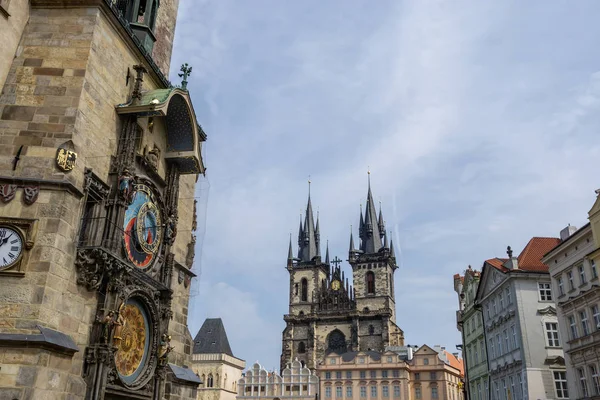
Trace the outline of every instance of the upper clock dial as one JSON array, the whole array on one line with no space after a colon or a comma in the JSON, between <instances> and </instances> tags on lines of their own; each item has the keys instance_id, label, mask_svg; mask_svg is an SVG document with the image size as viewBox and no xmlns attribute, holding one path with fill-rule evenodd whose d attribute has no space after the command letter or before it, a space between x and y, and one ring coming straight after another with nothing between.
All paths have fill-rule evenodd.
<instances>
[{"instance_id":1,"label":"upper clock dial","mask_svg":"<svg viewBox=\"0 0 600 400\"><path fill-rule=\"evenodd\" d=\"M23 241L19 232L12 228L0 226L0 270L14 265L20 258L23 250Z\"/></svg>"},{"instance_id":2,"label":"upper clock dial","mask_svg":"<svg viewBox=\"0 0 600 400\"><path fill-rule=\"evenodd\" d=\"M332 289L337 291L338 290L340 289L341 285L340 281L338 280L334 280L331 285Z\"/></svg>"},{"instance_id":3,"label":"upper clock dial","mask_svg":"<svg viewBox=\"0 0 600 400\"><path fill-rule=\"evenodd\" d=\"M160 212L156 205L153 194L150 188L145 185L139 184L135 186L132 203L128 207L125 213L124 226L124 241L125 249L128 259L141 269L150 266L158 253L160 247L162 236L162 229Z\"/></svg>"}]
</instances>

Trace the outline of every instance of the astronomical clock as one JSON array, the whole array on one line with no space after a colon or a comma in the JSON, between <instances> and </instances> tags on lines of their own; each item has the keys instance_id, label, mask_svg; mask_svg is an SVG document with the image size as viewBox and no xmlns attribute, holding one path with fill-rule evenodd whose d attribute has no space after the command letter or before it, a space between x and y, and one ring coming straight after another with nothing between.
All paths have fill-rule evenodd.
<instances>
[{"instance_id":1,"label":"astronomical clock","mask_svg":"<svg viewBox=\"0 0 600 400\"><path fill-rule=\"evenodd\" d=\"M85 185L85 209L80 231L77 255L78 283L98 293L98 305L89 345L85 350L84 373L88 386L88 399L119 398L155 399L164 398L166 381L174 375L173 352L175 344L168 331L173 313L172 303L175 272L192 274L188 267L182 269L176 258L175 241L177 237L180 177L186 174L198 174L204 172L199 150L204 134L195 119L187 91L177 88L144 91L134 88L140 94L128 104L116 106L123 122L116 153L112 158L108 182L104 182L91 170L87 170ZM17 258L23 241L19 235L7 228L0 228L0 259L8 263ZM188 259L185 254L178 259ZM137 70L139 77L144 72Z\"/></svg>"}]
</instances>

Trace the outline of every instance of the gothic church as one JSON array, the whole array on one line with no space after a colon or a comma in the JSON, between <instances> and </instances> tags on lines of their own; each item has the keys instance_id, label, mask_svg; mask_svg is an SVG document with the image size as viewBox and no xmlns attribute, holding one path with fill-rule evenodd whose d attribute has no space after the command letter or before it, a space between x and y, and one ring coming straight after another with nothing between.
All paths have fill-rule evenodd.
<instances>
[{"instance_id":1,"label":"gothic church","mask_svg":"<svg viewBox=\"0 0 600 400\"><path fill-rule=\"evenodd\" d=\"M283 316L286 324L283 334L281 369L296 358L311 369L315 368L327 354L334 352L338 354L359 351L384 351L385 347L404 345L403 331L395 324L394 272L397 268L393 244L388 238L381 209L377 215L369 182L365 214L361 209L359 226L360 240L359 248L355 248L351 232L348 260L353 272L351 286L340 267L341 260L336 259L330 261L328 248L323 262L320 250L320 230L318 216L315 224L309 193L304 223L300 223L298 238L298 255L294 257L290 239L287 266L290 275L289 300L289 313Z\"/></svg>"}]
</instances>

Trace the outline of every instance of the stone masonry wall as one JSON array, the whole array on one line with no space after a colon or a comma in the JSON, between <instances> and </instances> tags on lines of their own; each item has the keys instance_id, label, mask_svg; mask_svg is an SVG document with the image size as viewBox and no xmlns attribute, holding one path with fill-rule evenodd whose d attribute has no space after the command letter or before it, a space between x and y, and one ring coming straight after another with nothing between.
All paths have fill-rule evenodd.
<instances>
[{"instance_id":1,"label":"stone masonry wall","mask_svg":"<svg viewBox=\"0 0 600 400\"><path fill-rule=\"evenodd\" d=\"M8 74L25 26L29 17L29 4L25 1L13 1L8 3L8 8L6 11L11 15L7 17L0 12L0 38L2 38L2 46L0 46L0 87L3 85ZM0 7L5 4L0 0Z\"/></svg>"},{"instance_id":2,"label":"stone masonry wall","mask_svg":"<svg viewBox=\"0 0 600 400\"><path fill-rule=\"evenodd\" d=\"M174 38L179 0L161 0L154 31L156 37L161 39L155 43L152 54L154 60L166 77L168 76L170 71L170 64Z\"/></svg>"}]
</instances>

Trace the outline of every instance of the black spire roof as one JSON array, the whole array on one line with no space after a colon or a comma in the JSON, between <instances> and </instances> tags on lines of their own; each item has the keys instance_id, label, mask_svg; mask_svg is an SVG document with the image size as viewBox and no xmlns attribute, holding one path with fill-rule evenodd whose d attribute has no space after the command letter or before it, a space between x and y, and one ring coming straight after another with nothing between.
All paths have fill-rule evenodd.
<instances>
[{"instance_id":1,"label":"black spire roof","mask_svg":"<svg viewBox=\"0 0 600 400\"><path fill-rule=\"evenodd\" d=\"M366 254L371 254L376 253L383 247L382 242L382 237L385 233L384 230L382 234L383 226L383 218L380 211L380 215L379 222L377 216L370 185L370 178L369 181L364 223L361 210L361 225L359 229L361 242L360 250Z\"/></svg>"},{"instance_id":2,"label":"black spire roof","mask_svg":"<svg viewBox=\"0 0 600 400\"><path fill-rule=\"evenodd\" d=\"M298 240L299 247L298 258L301 262L309 262L313 260L313 258L320 255L320 235L317 218L317 225L315 228L315 224L310 196L310 192L309 194L306 212L304 226L300 225L300 230Z\"/></svg>"},{"instance_id":3,"label":"black spire roof","mask_svg":"<svg viewBox=\"0 0 600 400\"><path fill-rule=\"evenodd\" d=\"M227 335L221 318L207 318L194 339L193 354L206 354L223 353L234 357L228 341Z\"/></svg>"}]
</instances>

